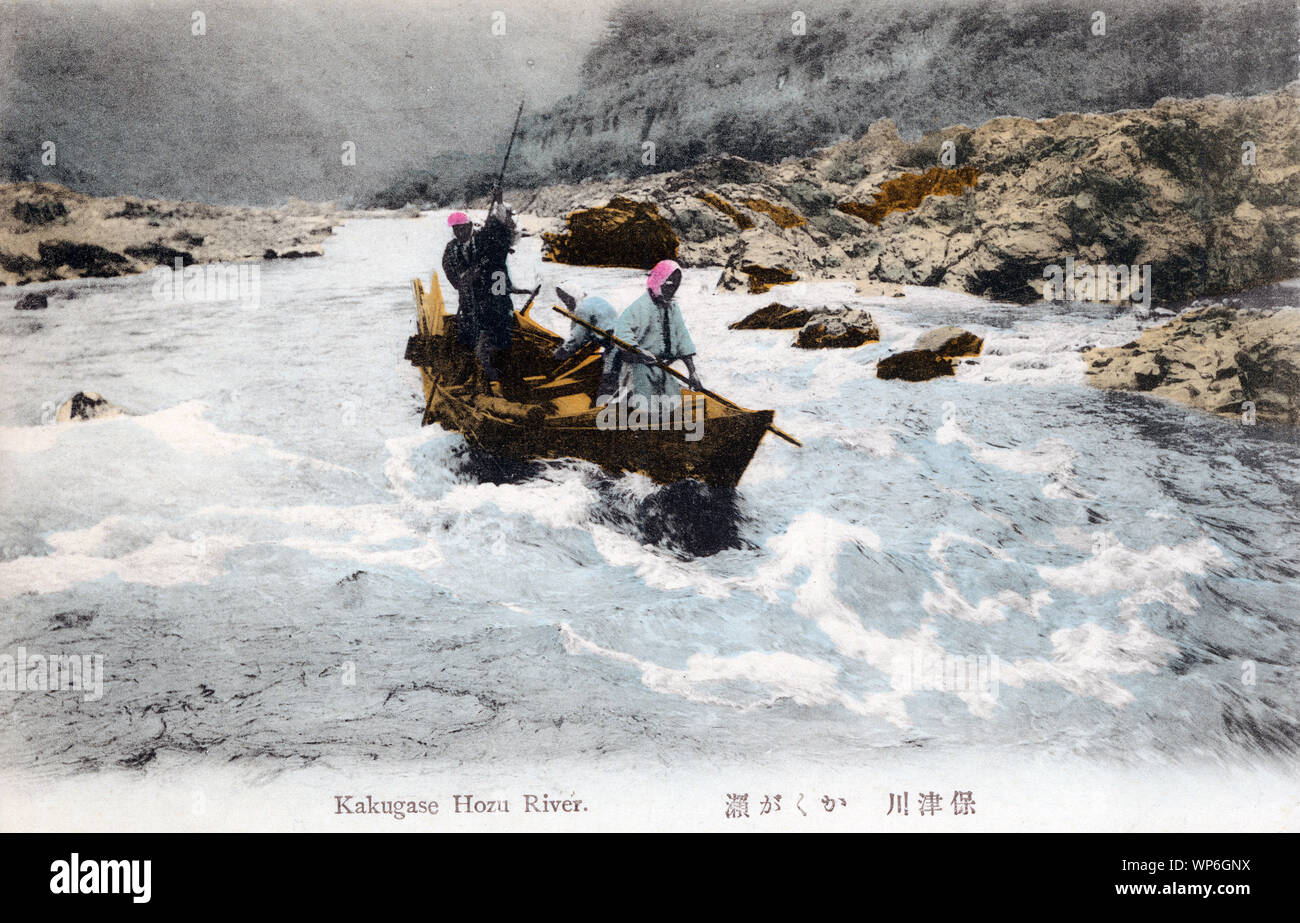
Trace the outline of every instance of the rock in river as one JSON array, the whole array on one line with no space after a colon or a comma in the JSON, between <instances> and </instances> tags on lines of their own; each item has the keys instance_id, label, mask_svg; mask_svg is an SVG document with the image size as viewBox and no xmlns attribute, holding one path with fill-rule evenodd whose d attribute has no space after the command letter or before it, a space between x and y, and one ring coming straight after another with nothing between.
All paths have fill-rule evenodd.
<instances>
[{"instance_id":1,"label":"rock in river","mask_svg":"<svg viewBox=\"0 0 1300 923\"><path fill-rule=\"evenodd\" d=\"M952 361L929 350L913 349L891 355L880 360L877 366L877 377L886 380L895 379L916 382L955 374Z\"/></svg>"},{"instance_id":2,"label":"rock in river","mask_svg":"<svg viewBox=\"0 0 1300 923\"><path fill-rule=\"evenodd\" d=\"M15 310L36 310L48 308L48 299L46 295L40 293L28 292L23 295L14 305Z\"/></svg>"},{"instance_id":3,"label":"rock in river","mask_svg":"<svg viewBox=\"0 0 1300 923\"><path fill-rule=\"evenodd\" d=\"M983 344L983 339L968 331L954 326L946 326L927 331L919 337L914 348L920 350L927 350L945 357L976 356L980 354Z\"/></svg>"},{"instance_id":4,"label":"rock in river","mask_svg":"<svg viewBox=\"0 0 1300 923\"><path fill-rule=\"evenodd\" d=\"M545 247L544 259L574 265L607 266L649 269L663 259L676 259L679 245L678 237L671 226L660 214L654 203L638 201L616 195L604 206L574 211L567 216L567 228L564 232L542 234Z\"/></svg>"},{"instance_id":5,"label":"rock in river","mask_svg":"<svg viewBox=\"0 0 1300 923\"><path fill-rule=\"evenodd\" d=\"M753 312L741 320L728 325L731 330L754 330L799 329L812 320L814 311L809 309L788 306L775 302Z\"/></svg>"},{"instance_id":6,"label":"rock in river","mask_svg":"<svg viewBox=\"0 0 1300 923\"><path fill-rule=\"evenodd\" d=\"M877 366L877 377L881 379L898 379L906 381L923 381L955 374L953 361L956 357L978 355L982 349L983 339L961 328L949 326L930 330L920 336L913 349L891 355L881 360Z\"/></svg>"},{"instance_id":7,"label":"rock in river","mask_svg":"<svg viewBox=\"0 0 1300 923\"><path fill-rule=\"evenodd\" d=\"M842 312L817 314L800 330L794 345L799 348L808 349L839 348L855 348L865 344L879 341L879 330L870 314L859 309L846 309Z\"/></svg>"},{"instance_id":8,"label":"rock in river","mask_svg":"<svg viewBox=\"0 0 1300 923\"><path fill-rule=\"evenodd\" d=\"M1121 346L1093 350L1085 355L1088 383L1101 388L1146 392L1209 412L1241 417L1243 421L1300 423L1300 312L1290 307L1263 313L1217 305L1184 312L1169 323L1143 331L1137 340Z\"/></svg>"},{"instance_id":9,"label":"rock in river","mask_svg":"<svg viewBox=\"0 0 1300 923\"><path fill-rule=\"evenodd\" d=\"M96 392L78 392L58 408L56 418L57 422L82 421L111 418L127 415L127 411L110 403Z\"/></svg>"}]
</instances>

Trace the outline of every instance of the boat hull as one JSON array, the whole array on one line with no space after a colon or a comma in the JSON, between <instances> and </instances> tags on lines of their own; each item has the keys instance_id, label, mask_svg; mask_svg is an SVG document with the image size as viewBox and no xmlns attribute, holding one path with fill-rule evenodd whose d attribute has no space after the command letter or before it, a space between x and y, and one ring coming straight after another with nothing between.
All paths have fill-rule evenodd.
<instances>
[{"instance_id":1,"label":"boat hull","mask_svg":"<svg viewBox=\"0 0 1300 923\"><path fill-rule=\"evenodd\" d=\"M433 306L417 280L416 289L420 333L408 343L407 358L422 371L426 407L424 423L436 422L463 435L470 444L489 453L520 460L578 458L617 472L637 472L663 484L691 478L718 489L737 486L773 419L773 411L737 408L684 389L683 394L702 408L703 419L696 418L693 427L646 429L619 428L599 425L600 408L593 406L600 373L599 357L592 351L561 364L551 356L561 339L523 314L516 315L513 343L501 364L511 372L504 382L507 400L483 396L462 382L473 367L472 356L455 340L455 316L442 314L440 296ZM584 405L577 413L570 412L574 401Z\"/></svg>"}]
</instances>

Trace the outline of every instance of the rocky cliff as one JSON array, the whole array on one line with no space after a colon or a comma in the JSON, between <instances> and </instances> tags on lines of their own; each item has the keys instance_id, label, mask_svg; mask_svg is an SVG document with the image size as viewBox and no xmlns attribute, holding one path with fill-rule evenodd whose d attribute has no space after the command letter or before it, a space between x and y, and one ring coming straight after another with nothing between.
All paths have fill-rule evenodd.
<instances>
[{"instance_id":1,"label":"rocky cliff","mask_svg":"<svg viewBox=\"0 0 1300 923\"><path fill-rule=\"evenodd\" d=\"M542 188L520 200L520 208L554 217L620 197L652 204L680 240L678 259L686 264L724 266L719 285L759 291L802 278L851 278L936 286L1022 303L1045 297L1045 284L1071 268L1070 288L1046 288L1048 297L1076 300L1167 302L1232 292L1300 274L1300 82L1269 94L1242 98L1163 99L1151 108L1094 114L1065 114L1048 119L996 118L976 128L954 126L907 143L888 119L876 122L862 138L823 149L801 159L771 165L730 157L637 180ZM580 251L551 247L552 257L582 263Z\"/></svg>"}]
</instances>

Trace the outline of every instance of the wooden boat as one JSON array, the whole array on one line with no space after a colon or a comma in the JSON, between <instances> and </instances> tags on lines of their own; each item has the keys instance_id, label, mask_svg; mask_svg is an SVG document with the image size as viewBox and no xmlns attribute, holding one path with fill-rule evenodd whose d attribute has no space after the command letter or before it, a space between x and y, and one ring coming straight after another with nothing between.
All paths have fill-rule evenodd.
<instances>
[{"instance_id":1,"label":"wooden boat","mask_svg":"<svg viewBox=\"0 0 1300 923\"><path fill-rule=\"evenodd\" d=\"M434 422L461 433L473 445L491 453L522 460L572 457L590 461L612 471L639 472L660 483L695 478L712 487L736 487L775 415L771 410L748 410L684 388L682 396L704 404L704 416L697 441L689 441L683 429L623 429L597 426L602 407L595 406L603 361L599 350L590 344L565 362L552 357L562 338L534 321L526 308L514 315L514 337L503 367L509 370L502 382L504 398L477 394L474 386L463 381L475 366L472 354L457 343L456 316L446 313L436 272L427 291L420 279L413 280L418 332L407 342L406 359L421 369L426 407L422 425Z\"/></svg>"}]
</instances>

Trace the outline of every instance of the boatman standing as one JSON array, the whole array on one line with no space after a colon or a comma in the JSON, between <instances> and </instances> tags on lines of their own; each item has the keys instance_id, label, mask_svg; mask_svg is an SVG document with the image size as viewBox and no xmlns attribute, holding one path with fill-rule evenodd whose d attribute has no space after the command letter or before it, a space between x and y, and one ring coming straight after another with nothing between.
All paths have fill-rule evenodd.
<instances>
[{"instance_id":1,"label":"boatman standing","mask_svg":"<svg viewBox=\"0 0 1300 923\"><path fill-rule=\"evenodd\" d=\"M471 285L476 327L475 353L490 393L502 397L500 363L511 342L514 323L514 307L510 295L529 292L513 286L506 261L516 237L516 227L512 212L502 200L499 188L494 190L488 216L483 226L472 237L466 247L468 261L471 267Z\"/></svg>"},{"instance_id":2,"label":"boatman standing","mask_svg":"<svg viewBox=\"0 0 1300 923\"><path fill-rule=\"evenodd\" d=\"M617 324L618 312L606 299L593 295L587 295L576 280L567 280L556 286L556 295L570 312L584 321L604 331L612 332ZM580 324L573 323L571 331L565 342L554 351L554 358L562 361L572 356L589 343L594 343L598 346L605 345L599 336ZM618 387L619 351L609 347L604 354L601 383L597 392L597 396L605 396L605 401L611 400Z\"/></svg>"},{"instance_id":3,"label":"boatman standing","mask_svg":"<svg viewBox=\"0 0 1300 923\"><path fill-rule=\"evenodd\" d=\"M472 276L468 250L468 246L473 234L473 225L468 216L462 212L454 212L446 219L454 234L443 252L442 263L444 277L457 293L458 301L456 321L458 343L467 351L472 351L476 345L477 335L471 280ZM454 377L462 381L471 369L464 368Z\"/></svg>"},{"instance_id":4,"label":"boatman standing","mask_svg":"<svg viewBox=\"0 0 1300 923\"><path fill-rule=\"evenodd\" d=\"M682 282L682 269L674 260L664 260L654 266L647 277L647 291L627 308L619 318L615 331L616 336L638 347L642 352L618 350L626 366L623 375L633 393L649 398L660 396L679 397L681 392L680 382L654 363L654 359L670 364L679 359L685 364L691 389L702 390L694 365L695 347L674 297Z\"/></svg>"}]
</instances>

